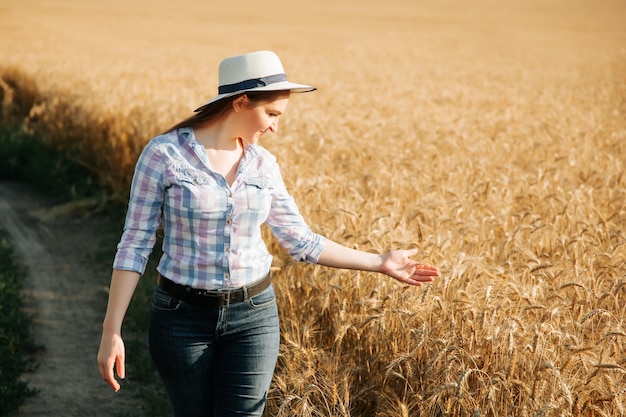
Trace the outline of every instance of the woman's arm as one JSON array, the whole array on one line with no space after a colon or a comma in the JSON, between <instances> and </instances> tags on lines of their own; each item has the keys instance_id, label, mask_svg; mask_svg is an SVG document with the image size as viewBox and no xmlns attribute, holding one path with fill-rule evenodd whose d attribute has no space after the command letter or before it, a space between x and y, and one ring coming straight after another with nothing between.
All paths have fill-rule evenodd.
<instances>
[{"instance_id":1,"label":"woman's arm","mask_svg":"<svg viewBox=\"0 0 626 417\"><path fill-rule=\"evenodd\" d=\"M431 282L440 275L437 267L427 264L422 264L409 258L417 253L417 249L407 250L397 250L391 251L385 254L378 254L370 253L349 248L339 244L327 238L323 249L318 261L318 264L331 267L358 270L377 272L383 273L406 284L420 286L424 283Z\"/></svg>"},{"instance_id":2,"label":"woman's arm","mask_svg":"<svg viewBox=\"0 0 626 417\"><path fill-rule=\"evenodd\" d=\"M108 303L105 318L103 324L103 329L99 352L98 353L98 364L101 375L104 381L108 384L116 391L120 390L120 385L115 378L114 372L114 368L120 378L125 378L125 349L121 334L122 323L127 310L139 280L140 274L136 272L115 269L112 274Z\"/></svg>"},{"instance_id":3,"label":"woman's arm","mask_svg":"<svg viewBox=\"0 0 626 417\"><path fill-rule=\"evenodd\" d=\"M274 235L278 240L282 247L286 248L291 256L298 261L305 261L331 267L367 271L380 272L407 284L419 286L432 281L440 275L437 267L427 264L422 264L408 258L417 254L417 250L396 250L380 255L351 249L312 232L300 213L294 199L287 190L274 157L270 155L268 174L272 181L273 192L271 209L267 221Z\"/></svg>"}]
</instances>

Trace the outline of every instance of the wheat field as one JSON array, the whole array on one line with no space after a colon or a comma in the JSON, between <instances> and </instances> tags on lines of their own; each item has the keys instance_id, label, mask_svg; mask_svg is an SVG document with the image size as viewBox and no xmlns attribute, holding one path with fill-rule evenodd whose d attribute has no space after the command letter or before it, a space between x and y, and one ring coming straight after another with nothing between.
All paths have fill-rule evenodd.
<instances>
[{"instance_id":1,"label":"wheat field","mask_svg":"<svg viewBox=\"0 0 626 417\"><path fill-rule=\"evenodd\" d=\"M293 263L270 237L284 341L267 408L267 416L626 416L626 3L621 0L478 0L470 3L457 0L346 0L242 2L183 1L0 0L0 47L2 123L15 125L55 146L72 149L115 198L126 198L133 165L144 143L216 94L218 63L223 57L267 48L280 54L290 80L318 86L318 92L293 97L278 134L262 138L262 144L277 156L287 184L312 229L349 246L370 251L418 247L419 259L439 265L443 277L424 288L405 288L384 276Z\"/></svg>"}]
</instances>

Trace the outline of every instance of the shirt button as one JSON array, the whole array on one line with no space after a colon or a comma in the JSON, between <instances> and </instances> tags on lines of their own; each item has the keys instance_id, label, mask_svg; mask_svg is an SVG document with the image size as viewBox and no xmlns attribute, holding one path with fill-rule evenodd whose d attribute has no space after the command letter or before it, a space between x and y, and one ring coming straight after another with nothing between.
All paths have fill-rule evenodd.
<instances>
[{"instance_id":1,"label":"shirt button","mask_svg":"<svg viewBox=\"0 0 626 417\"><path fill-rule=\"evenodd\" d=\"M226 273L224 276L226 280L227 278L227 281L230 277L230 274Z\"/></svg>"},{"instance_id":2,"label":"shirt button","mask_svg":"<svg viewBox=\"0 0 626 417\"><path fill-rule=\"evenodd\" d=\"M225 250L225 252L230 252L230 247L226 247Z\"/></svg>"},{"instance_id":3,"label":"shirt button","mask_svg":"<svg viewBox=\"0 0 626 417\"><path fill-rule=\"evenodd\" d=\"M229 219L225 222L229 225L232 224L232 220Z\"/></svg>"}]
</instances>

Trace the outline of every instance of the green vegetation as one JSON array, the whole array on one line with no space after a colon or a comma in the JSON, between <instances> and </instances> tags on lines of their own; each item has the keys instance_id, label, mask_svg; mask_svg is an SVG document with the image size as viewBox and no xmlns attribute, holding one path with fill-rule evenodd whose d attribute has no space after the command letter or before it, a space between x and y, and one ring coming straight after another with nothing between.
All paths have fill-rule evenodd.
<instances>
[{"instance_id":1,"label":"green vegetation","mask_svg":"<svg viewBox=\"0 0 626 417\"><path fill-rule=\"evenodd\" d=\"M32 368L35 364L31 355L37 348L30 336L31 318L22 312L22 300L20 294L21 284L24 273L23 269L14 260L11 248L5 240L0 240L0 416L11 416L28 396L32 395L36 392L28 387L28 383L20 379L21 375Z\"/></svg>"},{"instance_id":2,"label":"green vegetation","mask_svg":"<svg viewBox=\"0 0 626 417\"><path fill-rule=\"evenodd\" d=\"M100 189L89 172L73 159L69 150L57 150L34 137L7 127L0 127L0 160L4 162L0 166L0 179L25 181L64 200L75 198L84 198L98 194Z\"/></svg>"}]
</instances>

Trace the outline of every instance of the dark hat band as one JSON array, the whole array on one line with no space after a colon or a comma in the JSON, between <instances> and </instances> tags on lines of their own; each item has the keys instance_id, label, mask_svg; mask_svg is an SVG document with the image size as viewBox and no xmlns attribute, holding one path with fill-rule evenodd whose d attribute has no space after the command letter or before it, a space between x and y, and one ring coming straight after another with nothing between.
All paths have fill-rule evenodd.
<instances>
[{"instance_id":1,"label":"dark hat band","mask_svg":"<svg viewBox=\"0 0 626 417\"><path fill-rule=\"evenodd\" d=\"M218 91L219 94L225 94L252 89L254 88L261 87L280 82L287 81L287 76L283 73L284 74L277 74L259 78L246 80L237 83L219 86Z\"/></svg>"}]
</instances>

